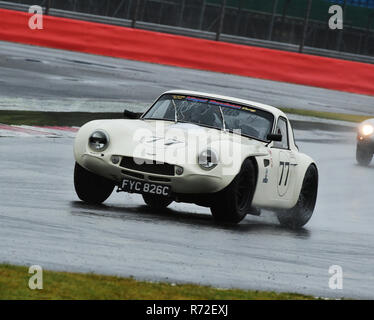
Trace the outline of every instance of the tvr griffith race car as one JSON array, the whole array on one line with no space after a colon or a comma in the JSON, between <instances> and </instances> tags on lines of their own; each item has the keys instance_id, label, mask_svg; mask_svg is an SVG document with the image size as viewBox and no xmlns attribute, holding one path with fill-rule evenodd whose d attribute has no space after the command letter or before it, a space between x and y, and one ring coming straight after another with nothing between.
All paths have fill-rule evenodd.
<instances>
[{"instance_id":1,"label":"tvr griffith race car","mask_svg":"<svg viewBox=\"0 0 374 320\"><path fill-rule=\"evenodd\" d=\"M301 227L307 223L313 214L317 196L318 182L318 172L316 164L310 157L300 152L295 144L293 132L290 122L283 112L275 107L236 98L189 91L170 91L161 95L149 109L139 117L129 111L124 112L133 119L97 120L89 122L80 128L75 139L74 154L76 162L74 176L75 189L78 196L83 201L94 204L102 203L109 197L116 186L118 192L141 193L146 204L156 209L164 208L174 201L192 203L210 208L214 219L219 222L238 223L248 214L259 215L262 209L269 209L277 213L278 219L282 225L294 228Z\"/></svg>"},{"instance_id":2,"label":"tvr griffith race car","mask_svg":"<svg viewBox=\"0 0 374 320\"><path fill-rule=\"evenodd\" d=\"M359 164L363 166L368 166L372 160L374 152L374 119L368 119L361 123L358 128L357 136L356 159Z\"/></svg>"}]
</instances>

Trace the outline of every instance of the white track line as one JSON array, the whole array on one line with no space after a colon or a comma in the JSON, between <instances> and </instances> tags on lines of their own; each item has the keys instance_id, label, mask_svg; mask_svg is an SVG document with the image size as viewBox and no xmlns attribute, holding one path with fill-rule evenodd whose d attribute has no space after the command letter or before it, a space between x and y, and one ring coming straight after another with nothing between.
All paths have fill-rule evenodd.
<instances>
[{"instance_id":1,"label":"white track line","mask_svg":"<svg viewBox=\"0 0 374 320\"><path fill-rule=\"evenodd\" d=\"M75 127L70 127L48 126L43 127L35 126L16 126L12 125L0 124L0 137L45 137L52 138L50 137L66 138L74 138L79 128Z\"/></svg>"}]
</instances>

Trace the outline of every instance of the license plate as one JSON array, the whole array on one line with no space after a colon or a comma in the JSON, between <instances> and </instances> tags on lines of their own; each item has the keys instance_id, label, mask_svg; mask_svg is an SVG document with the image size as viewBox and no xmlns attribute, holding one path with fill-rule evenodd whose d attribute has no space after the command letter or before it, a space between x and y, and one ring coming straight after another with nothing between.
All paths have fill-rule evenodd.
<instances>
[{"instance_id":1,"label":"license plate","mask_svg":"<svg viewBox=\"0 0 374 320\"><path fill-rule=\"evenodd\" d=\"M146 194L150 194L164 196L168 196L170 195L171 187L166 185L151 183L140 181L129 179L124 179L122 182L121 189L126 192L135 193Z\"/></svg>"}]
</instances>

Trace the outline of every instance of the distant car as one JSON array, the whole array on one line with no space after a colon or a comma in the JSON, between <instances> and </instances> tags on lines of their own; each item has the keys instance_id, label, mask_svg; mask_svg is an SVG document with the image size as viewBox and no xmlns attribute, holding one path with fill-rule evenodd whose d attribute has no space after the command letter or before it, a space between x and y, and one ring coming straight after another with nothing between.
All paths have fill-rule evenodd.
<instances>
[{"instance_id":1,"label":"distant car","mask_svg":"<svg viewBox=\"0 0 374 320\"><path fill-rule=\"evenodd\" d=\"M99 204L106 200L117 185L119 191L142 194L146 204L156 209L165 208L173 201L193 203L210 208L214 219L219 222L238 223L248 214L259 215L264 208L275 211L281 224L293 228L301 227L307 223L313 214L316 201L318 185L318 171L315 162L308 156L300 152L295 144L291 125L285 114L277 108L259 103L229 97L189 91L169 91L160 96L148 110L137 119L97 120L85 124L79 131L75 139L74 152L76 162L74 178L76 192L79 198L88 203Z\"/></svg>"},{"instance_id":2,"label":"distant car","mask_svg":"<svg viewBox=\"0 0 374 320\"><path fill-rule=\"evenodd\" d=\"M367 166L371 163L374 151L374 119L368 119L360 124L358 128L357 136L357 140L356 157L357 161L360 165Z\"/></svg>"}]
</instances>

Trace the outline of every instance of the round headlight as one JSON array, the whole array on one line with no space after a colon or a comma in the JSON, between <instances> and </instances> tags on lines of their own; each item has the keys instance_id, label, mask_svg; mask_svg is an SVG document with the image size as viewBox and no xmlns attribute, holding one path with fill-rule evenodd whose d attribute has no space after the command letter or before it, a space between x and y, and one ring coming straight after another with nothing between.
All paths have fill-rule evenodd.
<instances>
[{"instance_id":1,"label":"round headlight","mask_svg":"<svg viewBox=\"0 0 374 320\"><path fill-rule=\"evenodd\" d=\"M201 168L205 170L210 170L214 168L218 165L218 158L217 154L213 151L209 149L200 153L199 157L198 158L198 162Z\"/></svg>"},{"instance_id":2,"label":"round headlight","mask_svg":"<svg viewBox=\"0 0 374 320\"><path fill-rule=\"evenodd\" d=\"M108 147L109 143L109 139L108 135L104 132L100 130L99 130L92 133L89 139L89 145L92 150L97 152L101 152L105 150Z\"/></svg>"},{"instance_id":3,"label":"round headlight","mask_svg":"<svg viewBox=\"0 0 374 320\"><path fill-rule=\"evenodd\" d=\"M374 129L372 125L366 124L361 128L361 133L365 136L366 136L370 135L374 133Z\"/></svg>"}]
</instances>

